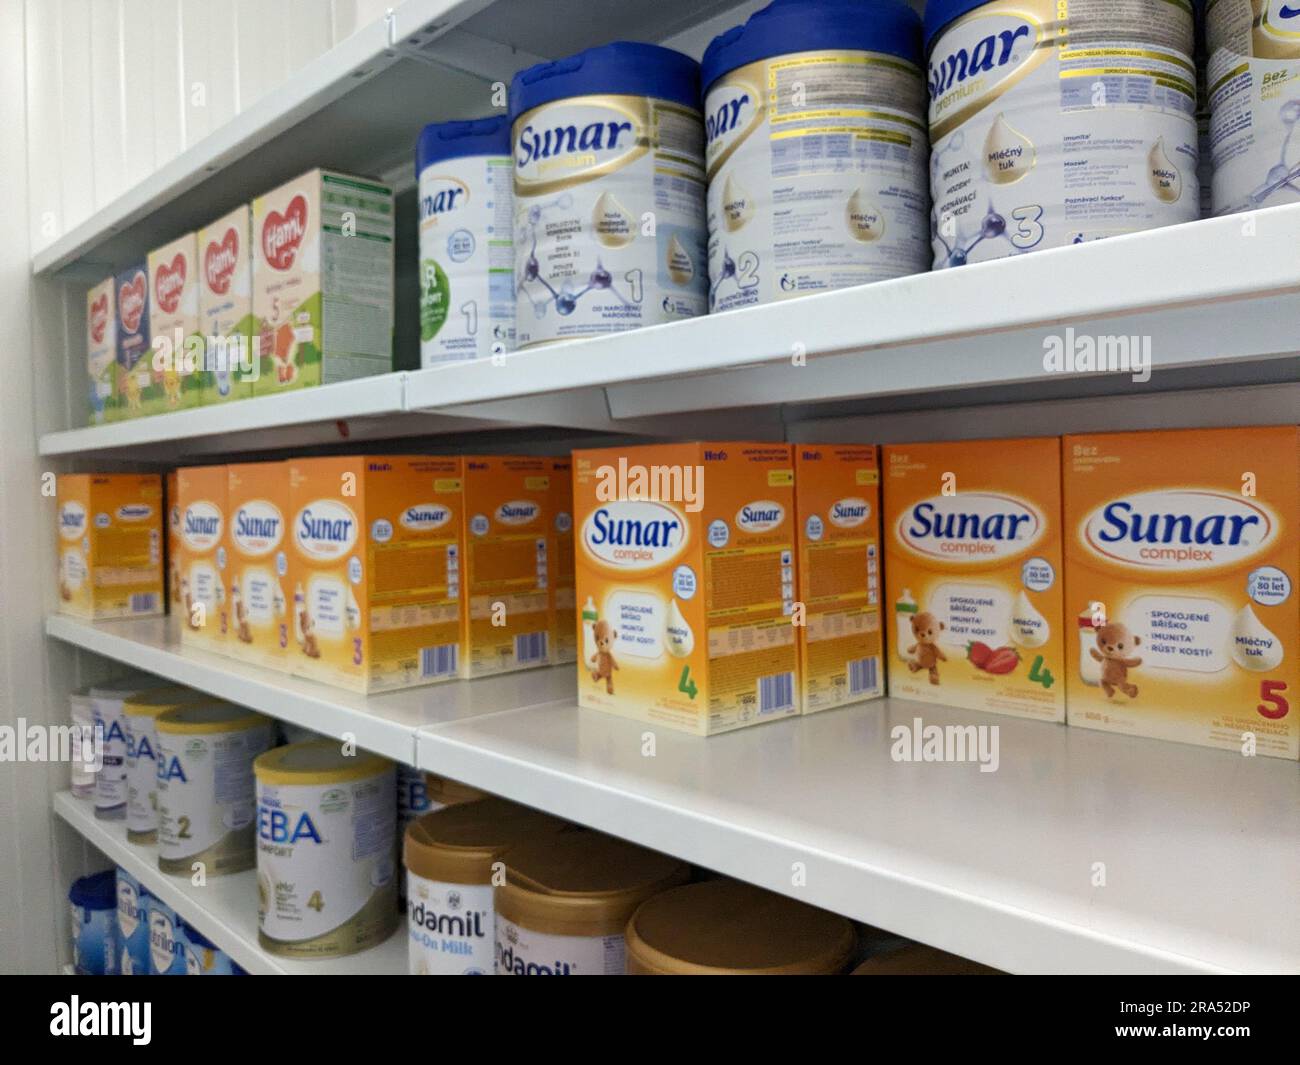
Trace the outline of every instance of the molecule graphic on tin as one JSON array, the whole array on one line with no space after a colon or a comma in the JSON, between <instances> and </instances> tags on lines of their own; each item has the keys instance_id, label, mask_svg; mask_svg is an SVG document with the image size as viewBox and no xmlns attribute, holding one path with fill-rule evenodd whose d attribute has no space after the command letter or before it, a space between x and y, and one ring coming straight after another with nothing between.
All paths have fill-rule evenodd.
<instances>
[{"instance_id":1,"label":"molecule graphic on tin","mask_svg":"<svg viewBox=\"0 0 1300 1065\"><path fill-rule=\"evenodd\" d=\"M580 300L591 291L607 290L627 307L634 303L621 294L614 285L612 275L598 258L596 265L589 275L585 286L576 291L569 280L564 280L558 292L546 278L541 276L537 250L537 226L542 221L543 212L549 209L568 210L572 205L572 195L566 193L550 203L530 206L527 213L527 225L519 232L517 244L529 247L529 253L518 273L519 279L517 291L527 295L538 319L544 318L549 303L554 303L557 313L562 316L572 315ZM529 285L541 285L548 294L539 300L529 290Z\"/></svg>"},{"instance_id":2,"label":"molecule graphic on tin","mask_svg":"<svg viewBox=\"0 0 1300 1065\"><path fill-rule=\"evenodd\" d=\"M1002 237L1007 237L1005 217L995 211L991 201L985 215L981 221L977 236L964 243L959 234L951 245L944 234L944 227L940 225L937 213L932 211L932 231L944 247L945 255L942 265L948 267L965 265L972 250L984 240Z\"/></svg>"},{"instance_id":3,"label":"molecule graphic on tin","mask_svg":"<svg viewBox=\"0 0 1300 1065\"><path fill-rule=\"evenodd\" d=\"M726 281L732 281L740 291L758 285L757 271L759 263L758 256L751 251L742 253L738 265L728 250L724 248L721 274L711 282L709 293L710 308L716 307L720 289Z\"/></svg>"},{"instance_id":4,"label":"molecule graphic on tin","mask_svg":"<svg viewBox=\"0 0 1300 1065\"><path fill-rule=\"evenodd\" d=\"M1279 112L1279 118L1287 128L1287 133L1281 144L1278 163L1269 169L1266 180L1249 195L1250 206L1258 206L1263 204L1276 192L1284 188L1300 195L1300 164L1288 165L1287 154L1298 123L1300 123L1300 100L1292 100L1283 105Z\"/></svg>"}]
</instances>

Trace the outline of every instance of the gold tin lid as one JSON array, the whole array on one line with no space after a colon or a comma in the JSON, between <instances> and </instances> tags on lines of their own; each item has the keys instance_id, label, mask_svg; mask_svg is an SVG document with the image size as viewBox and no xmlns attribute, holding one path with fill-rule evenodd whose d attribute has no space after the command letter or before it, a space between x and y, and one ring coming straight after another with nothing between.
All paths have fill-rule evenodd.
<instances>
[{"instance_id":1,"label":"gold tin lid","mask_svg":"<svg viewBox=\"0 0 1300 1065\"><path fill-rule=\"evenodd\" d=\"M634 910L648 898L688 881L690 871L684 862L597 832L576 830L526 842L505 852L506 884L497 886L494 893L496 914L524 928L545 933L578 936L621 934Z\"/></svg>"},{"instance_id":2,"label":"gold tin lid","mask_svg":"<svg viewBox=\"0 0 1300 1065\"><path fill-rule=\"evenodd\" d=\"M444 806L449 806L471 802L490 797L489 794L466 784L427 772L424 776L427 798Z\"/></svg>"},{"instance_id":3,"label":"gold tin lid","mask_svg":"<svg viewBox=\"0 0 1300 1065\"><path fill-rule=\"evenodd\" d=\"M404 837L404 865L412 873L428 880L464 884L487 884L491 882L492 866L512 847L540 836L553 834L564 829L568 823L544 813L494 796L471 802L464 802L422 815L407 826Z\"/></svg>"},{"instance_id":4,"label":"gold tin lid","mask_svg":"<svg viewBox=\"0 0 1300 1065\"><path fill-rule=\"evenodd\" d=\"M393 763L388 759L359 749L352 755L344 754L339 741L325 739L281 746L262 753L253 762L255 777L261 783L280 785L328 785L364 779L393 769Z\"/></svg>"},{"instance_id":5,"label":"gold tin lid","mask_svg":"<svg viewBox=\"0 0 1300 1065\"><path fill-rule=\"evenodd\" d=\"M1001 971L961 957L918 943L910 943L898 949L871 957L854 969L852 975L1004 975Z\"/></svg>"},{"instance_id":6,"label":"gold tin lid","mask_svg":"<svg viewBox=\"0 0 1300 1065\"><path fill-rule=\"evenodd\" d=\"M246 730L262 726L270 726L272 719L243 707L214 699L208 702L179 706L164 710L156 719L159 733L174 734L212 734Z\"/></svg>"},{"instance_id":7,"label":"gold tin lid","mask_svg":"<svg viewBox=\"0 0 1300 1065\"><path fill-rule=\"evenodd\" d=\"M182 686L170 686L138 693L123 702L123 713L130 716L145 717L156 717L169 710L182 706L203 703L221 704L222 701L206 693Z\"/></svg>"},{"instance_id":8,"label":"gold tin lid","mask_svg":"<svg viewBox=\"0 0 1300 1065\"><path fill-rule=\"evenodd\" d=\"M626 930L628 974L651 975L829 975L842 973L849 964L856 944L852 924L843 917L739 881L716 879L674 888L645 901L632 916Z\"/></svg>"}]
</instances>

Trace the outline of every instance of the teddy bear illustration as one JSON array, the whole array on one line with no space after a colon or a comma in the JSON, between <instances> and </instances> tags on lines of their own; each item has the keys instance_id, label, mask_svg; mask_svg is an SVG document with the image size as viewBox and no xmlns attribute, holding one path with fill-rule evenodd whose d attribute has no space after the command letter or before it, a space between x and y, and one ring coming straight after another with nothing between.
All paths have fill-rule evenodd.
<instances>
[{"instance_id":1,"label":"teddy bear illustration","mask_svg":"<svg viewBox=\"0 0 1300 1065\"><path fill-rule=\"evenodd\" d=\"M298 626L300 633L300 644L303 652L308 658L320 658L320 651L314 629L314 623L304 600L300 605Z\"/></svg>"},{"instance_id":2,"label":"teddy bear illustration","mask_svg":"<svg viewBox=\"0 0 1300 1065\"><path fill-rule=\"evenodd\" d=\"M181 582L181 598L184 603L186 623L190 629L198 631L203 625L196 619L195 605L192 597L188 578L182 577Z\"/></svg>"},{"instance_id":3,"label":"teddy bear illustration","mask_svg":"<svg viewBox=\"0 0 1300 1065\"><path fill-rule=\"evenodd\" d=\"M613 673L620 668L611 650L618 634L604 619L594 623L592 630L597 651L590 658L592 681L598 684L601 679L605 680L607 694L614 695Z\"/></svg>"},{"instance_id":4,"label":"teddy bear illustration","mask_svg":"<svg viewBox=\"0 0 1300 1065\"><path fill-rule=\"evenodd\" d=\"M126 377L125 390L128 410L132 412L138 412L142 410L142 398L139 379L137 375L133 373Z\"/></svg>"},{"instance_id":5,"label":"teddy bear illustration","mask_svg":"<svg viewBox=\"0 0 1300 1065\"><path fill-rule=\"evenodd\" d=\"M1128 670L1142 664L1142 658L1126 655L1141 644L1140 637L1130 632L1125 625L1118 622L1109 622L1098 627L1096 634L1097 648L1090 649L1091 658L1102 664L1101 686L1109 699L1117 689L1131 698L1137 697L1138 687L1128 681Z\"/></svg>"},{"instance_id":6,"label":"teddy bear illustration","mask_svg":"<svg viewBox=\"0 0 1300 1065\"><path fill-rule=\"evenodd\" d=\"M907 649L908 667L911 672L928 670L929 682L933 685L941 684L937 663L948 660L938 645L938 634L945 630L945 624L928 612L919 612L910 619L912 633L916 643Z\"/></svg>"},{"instance_id":7,"label":"teddy bear illustration","mask_svg":"<svg viewBox=\"0 0 1300 1065\"><path fill-rule=\"evenodd\" d=\"M163 373L162 379L167 405L172 408L177 407L181 400L181 376L176 370L168 370Z\"/></svg>"}]
</instances>

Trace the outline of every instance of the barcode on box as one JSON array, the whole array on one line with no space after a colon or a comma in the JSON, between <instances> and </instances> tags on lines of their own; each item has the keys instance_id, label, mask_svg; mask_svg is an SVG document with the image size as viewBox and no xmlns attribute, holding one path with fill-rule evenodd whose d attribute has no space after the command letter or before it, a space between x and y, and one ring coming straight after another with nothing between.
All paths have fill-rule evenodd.
<instances>
[{"instance_id":1,"label":"barcode on box","mask_svg":"<svg viewBox=\"0 0 1300 1065\"><path fill-rule=\"evenodd\" d=\"M456 673L458 668L458 644L448 644L424 648L420 650L421 677L440 677Z\"/></svg>"},{"instance_id":2,"label":"barcode on box","mask_svg":"<svg viewBox=\"0 0 1300 1065\"><path fill-rule=\"evenodd\" d=\"M514 643L514 650L516 661L521 664L543 661L547 658L547 633L543 632L516 635Z\"/></svg>"},{"instance_id":3,"label":"barcode on box","mask_svg":"<svg viewBox=\"0 0 1300 1065\"><path fill-rule=\"evenodd\" d=\"M849 691L851 695L875 691L877 687L878 664L876 658L872 656L855 660L851 660L847 663L849 680Z\"/></svg>"},{"instance_id":4,"label":"barcode on box","mask_svg":"<svg viewBox=\"0 0 1300 1065\"><path fill-rule=\"evenodd\" d=\"M759 714L791 709L793 705L794 680L792 672L788 672L758 678Z\"/></svg>"},{"instance_id":5,"label":"barcode on box","mask_svg":"<svg viewBox=\"0 0 1300 1065\"><path fill-rule=\"evenodd\" d=\"M134 594L130 596L130 606L129 608L131 613L145 613L154 611L156 608L157 597L155 593L146 593L144 594Z\"/></svg>"}]
</instances>

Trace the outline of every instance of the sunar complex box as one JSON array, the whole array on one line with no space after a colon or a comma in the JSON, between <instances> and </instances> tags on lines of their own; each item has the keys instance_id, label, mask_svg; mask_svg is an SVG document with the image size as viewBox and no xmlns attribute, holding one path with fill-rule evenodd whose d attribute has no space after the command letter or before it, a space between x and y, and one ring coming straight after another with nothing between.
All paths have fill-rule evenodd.
<instances>
[{"instance_id":1,"label":"sunar complex box","mask_svg":"<svg viewBox=\"0 0 1300 1065\"><path fill-rule=\"evenodd\" d=\"M225 541L228 596L223 609L227 654L275 669L287 669L291 602L286 593L287 569L288 481L286 465L279 462L227 465L226 526Z\"/></svg>"},{"instance_id":2,"label":"sunar complex box","mask_svg":"<svg viewBox=\"0 0 1300 1065\"><path fill-rule=\"evenodd\" d=\"M464 642L460 676L469 678L552 664L551 639L554 626L550 561L551 458L520 456L471 456L463 459L464 582L461 601Z\"/></svg>"},{"instance_id":3,"label":"sunar complex box","mask_svg":"<svg viewBox=\"0 0 1300 1065\"><path fill-rule=\"evenodd\" d=\"M59 611L89 619L149 616L163 613L162 481L157 474L84 474L57 477L57 521L59 556Z\"/></svg>"},{"instance_id":4,"label":"sunar complex box","mask_svg":"<svg viewBox=\"0 0 1300 1065\"><path fill-rule=\"evenodd\" d=\"M1068 721L1072 725L1295 759L1300 753L1300 714L1295 705L1300 676L1300 619L1295 592L1300 578L1300 433L1293 427L1142 432L1069 436L1064 439L1064 477L1067 614L1077 632L1068 645Z\"/></svg>"},{"instance_id":5,"label":"sunar complex box","mask_svg":"<svg viewBox=\"0 0 1300 1065\"><path fill-rule=\"evenodd\" d=\"M1060 441L1050 438L895 445L883 449L886 590L894 613L890 623L889 694L893 696L1052 721L1064 721L1065 701L1060 496Z\"/></svg>"},{"instance_id":6,"label":"sunar complex box","mask_svg":"<svg viewBox=\"0 0 1300 1065\"><path fill-rule=\"evenodd\" d=\"M149 253L148 262L151 296L151 359L157 362L152 374L152 387L146 397L144 412L148 414L197 407L202 399L202 369L204 345L200 332L196 234L190 233Z\"/></svg>"},{"instance_id":7,"label":"sunar complex box","mask_svg":"<svg viewBox=\"0 0 1300 1065\"><path fill-rule=\"evenodd\" d=\"M153 387L152 374L148 265L142 262L116 274L116 327L117 365L115 373L115 396L108 420L113 421L133 418L145 414L145 399Z\"/></svg>"},{"instance_id":8,"label":"sunar complex box","mask_svg":"<svg viewBox=\"0 0 1300 1065\"><path fill-rule=\"evenodd\" d=\"M798 653L791 619L795 598L795 503L793 459L789 445L729 442L662 445L574 452L573 462L576 547L576 599L581 619L578 680L580 705L705 736L798 713Z\"/></svg>"},{"instance_id":9,"label":"sunar complex box","mask_svg":"<svg viewBox=\"0 0 1300 1065\"><path fill-rule=\"evenodd\" d=\"M391 188L379 182L315 169L253 201L253 312L260 341L261 369L253 391L259 395L388 372L392 368L394 204Z\"/></svg>"},{"instance_id":10,"label":"sunar complex box","mask_svg":"<svg viewBox=\"0 0 1300 1065\"><path fill-rule=\"evenodd\" d=\"M551 656L555 665L577 661L577 623L574 587L574 555L572 463L569 457L550 459L551 501L548 518L551 537L548 552L550 584L554 614Z\"/></svg>"},{"instance_id":11,"label":"sunar complex box","mask_svg":"<svg viewBox=\"0 0 1300 1065\"><path fill-rule=\"evenodd\" d=\"M408 687L456 677L460 641L460 522L461 482L459 460L406 456L352 456L288 460L289 516L287 591L292 591L290 666L292 673L365 693Z\"/></svg>"},{"instance_id":12,"label":"sunar complex box","mask_svg":"<svg viewBox=\"0 0 1300 1065\"><path fill-rule=\"evenodd\" d=\"M116 325L114 280L109 277L87 292L87 363L89 383L88 397L89 403L88 424L96 425L109 420L115 392L116 371Z\"/></svg>"},{"instance_id":13,"label":"sunar complex box","mask_svg":"<svg viewBox=\"0 0 1300 1065\"><path fill-rule=\"evenodd\" d=\"M216 403L251 396L260 365L253 361L252 344L253 328L252 286L251 211L246 204L198 231L199 281L199 315L206 346L206 359L202 377L203 403Z\"/></svg>"},{"instance_id":14,"label":"sunar complex box","mask_svg":"<svg viewBox=\"0 0 1300 1065\"><path fill-rule=\"evenodd\" d=\"M177 500L180 520L178 553L179 591L178 613L181 617L182 644L226 654L226 566L225 529L228 518L227 501L227 469L222 465L201 467L182 467L177 472Z\"/></svg>"},{"instance_id":15,"label":"sunar complex box","mask_svg":"<svg viewBox=\"0 0 1300 1065\"><path fill-rule=\"evenodd\" d=\"M796 445L794 449L797 532L797 587L804 614L796 630L799 640L802 713L807 714L882 695L885 688L882 664L883 639L880 617L880 585L883 576L880 557L879 472L877 448L867 445Z\"/></svg>"}]
</instances>

